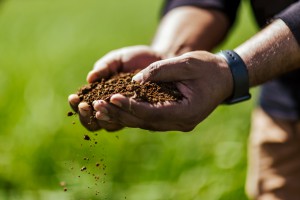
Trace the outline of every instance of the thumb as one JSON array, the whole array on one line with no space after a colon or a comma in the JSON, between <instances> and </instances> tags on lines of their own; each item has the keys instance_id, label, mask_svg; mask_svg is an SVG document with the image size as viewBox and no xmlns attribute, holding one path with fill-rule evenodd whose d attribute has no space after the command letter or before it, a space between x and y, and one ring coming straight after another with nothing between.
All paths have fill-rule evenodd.
<instances>
[{"instance_id":1,"label":"thumb","mask_svg":"<svg viewBox=\"0 0 300 200\"><path fill-rule=\"evenodd\" d=\"M186 58L179 56L181 57L177 57L163 60L155 62L151 64L146 68L141 71L135 75L132 79L134 81L142 83L149 81L156 82L165 82L180 81L184 80L191 79L193 75L192 69L192 65L188 62Z\"/></svg>"}]
</instances>

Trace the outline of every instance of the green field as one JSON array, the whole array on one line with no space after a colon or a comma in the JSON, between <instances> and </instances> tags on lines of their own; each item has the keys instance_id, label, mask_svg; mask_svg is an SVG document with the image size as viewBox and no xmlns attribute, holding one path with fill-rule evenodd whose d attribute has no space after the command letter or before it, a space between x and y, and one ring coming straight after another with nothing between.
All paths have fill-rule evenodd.
<instances>
[{"instance_id":1,"label":"green field","mask_svg":"<svg viewBox=\"0 0 300 200\"><path fill-rule=\"evenodd\" d=\"M127 129L114 133L100 131L95 135L90 133L83 128L76 117L67 117L67 113L70 109L67 100L67 96L85 83L85 77L95 61L109 51L120 47L150 43L157 25L162 1L158 0L145 1L127 0L118 1L114 0L109 1L89 0L84 2L67 0L8 0L0 2L0 154L0 199L31 200L81 199L132 200L218 200L247 199L244 190L244 184L246 173L246 148L251 110L255 104L255 99L238 105L230 106L220 106L211 116L189 133L173 132L151 132L138 129ZM241 17L229 37L218 49L232 49L255 33L256 29L247 1L244 1L239 13ZM83 134L90 134L92 141L83 140ZM88 170L84 172L79 171L82 166L86 166ZM61 181L66 182L66 186L60 186ZM94 165L100 161L100 168ZM84 160L85 156L90 161ZM100 177L96 181L95 176Z\"/></svg>"}]
</instances>

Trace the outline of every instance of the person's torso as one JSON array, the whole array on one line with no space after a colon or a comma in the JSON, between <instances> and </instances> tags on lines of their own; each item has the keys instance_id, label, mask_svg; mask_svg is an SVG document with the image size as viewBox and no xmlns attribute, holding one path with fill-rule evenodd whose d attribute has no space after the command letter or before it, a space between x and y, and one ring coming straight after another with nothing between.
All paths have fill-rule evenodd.
<instances>
[{"instance_id":1,"label":"person's torso","mask_svg":"<svg viewBox=\"0 0 300 200\"><path fill-rule=\"evenodd\" d=\"M300 69L291 72L283 75L278 78L268 82L263 85L262 87L259 104L271 115L275 117L290 120L300 120ZM286 8L297 1L293 0L251 0L252 9L258 24L262 27L269 23L272 18Z\"/></svg>"},{"instance_id":2,"label":"person's torso","mask_svg":"<svg viewBox=\"0 0 300 200\"><path fill-rule=\"evenodd\" d=\"M255 17L258 23L261 27L265 25L274 15L278 14L278 13L286 8L293 3L298 2L295 0L251 0L251 4L254 12Z\"/></svg>"}]
</instances>

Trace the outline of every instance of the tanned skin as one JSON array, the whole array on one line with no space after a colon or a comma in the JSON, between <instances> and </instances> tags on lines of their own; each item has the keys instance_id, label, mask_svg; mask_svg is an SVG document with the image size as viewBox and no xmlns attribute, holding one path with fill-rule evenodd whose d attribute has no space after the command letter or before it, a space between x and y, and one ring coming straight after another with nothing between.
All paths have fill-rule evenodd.
<instances>
[{"instance_id":1,"label":"tanned skin","mask_svg":"<svg viewBox=\"0 0 300 200\"><path fill-rule=\"evenodd\" d=\"M174 9L163 18L151 47L143 46L128 47L111 52L97 62L87 78L88 82L92 82L120 71L130 71L137 68L144 69L132 79L141 83L148 81L177 81L177 86L185 98L179 102L169 102L154 105L142 102L137 102L133 99L118 94L111 96L110 103L101 100L94 102L93 106L96 111L96 119L91 120L92 110L87 103L79 103L78 95L70 95L69 101L74 110L78 111L82 124L88 129L93 131L103 128L110 131L118 130L125 126L161 131L175 130L184 131L190 131L203 120L220 104L233 93L233 84L231 72L224 58L209 52L214 47L221 41L227 33L229 26L229 22L225 15L218 11L201 9L187 6ZM300 66L300 48L288 26L282 20L275 20L256 35L235 49L244 61L248 69L250 86L256 86Z\"/></svg>"}]
</instances>

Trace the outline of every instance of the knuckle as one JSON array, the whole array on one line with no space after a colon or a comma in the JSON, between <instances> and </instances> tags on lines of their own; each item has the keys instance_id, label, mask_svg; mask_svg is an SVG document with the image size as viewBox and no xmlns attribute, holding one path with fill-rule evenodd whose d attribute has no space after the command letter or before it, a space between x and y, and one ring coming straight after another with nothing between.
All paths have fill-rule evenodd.
<instances>
[{"instance_id":1,"label":"knuckle","mask_svg":"<svg viewBox=\"0 0 300 200\"><path fill-rule=\"evenodd\" d=\"M187 64L187 66L191 66L197 63L198 60L194 57L193 53L187 53L183 55L182 58L182 62Z\"/></svg>"},{"instance_id":2,"label":"knuckle","mask_svg":"<svg viewBox=\"0 0 300 200\"><path fill-rule=\"evenodd\" d=\"M159 70L162 65L158 62L155 63L150 65L148 69L148 73L150 77L157 76L159 74Z\"/></svg>"},{"instance_id":3,"label":"knuckle","mask_svg":"<svg viewBox=\"0 0 300 200\"><path fill-rule=\"evenodd\" d=\"M188 52L181 55L183 56L180 57L187 58L192 58L194 54L192 52Z\"/></svg>"}]
</instances>

